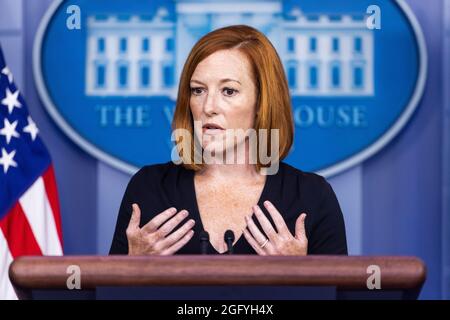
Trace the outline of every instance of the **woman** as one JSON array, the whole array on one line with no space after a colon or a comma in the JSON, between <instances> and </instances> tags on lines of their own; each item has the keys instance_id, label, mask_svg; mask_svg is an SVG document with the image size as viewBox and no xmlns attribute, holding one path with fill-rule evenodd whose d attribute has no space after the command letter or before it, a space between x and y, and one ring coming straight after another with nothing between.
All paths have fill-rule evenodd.
<instances>
[{"instance_id":1,"label":"woman","mask_svg":"<svg viewBox=\"0 0 450 320\"><path fill-rule=\"evenodd\" d=\"M142 167L130 180L122 201L110 254L146 255L199 254L206 247L208 253L223 253L273 255L347 254L346 236L342 213L333 190L323 177L312 173L303 172L281 161L288 153L293 141L293 122L288 85L279 56L269 40L260 32L248 26L240 25L218 29L201 38L189 54L181 75L175 112L172 125L173 130L185 133L182 140L177 134L177 148L180 164L168 163ZM254 161L254 140L246 136L227 139L226 131L252 130L269 132L269 146L258 134L255 145L258 151L266 149L272 152L268 162L259 158ZM225 162L218 161L239 148L244 150L243 161ZM225 244L224 235L228 229L235 235L233 243ZM209 239L200 239L205 230L209 235ZM214 161L204 161L206 153Z\"/></svg>"}]
</instances>

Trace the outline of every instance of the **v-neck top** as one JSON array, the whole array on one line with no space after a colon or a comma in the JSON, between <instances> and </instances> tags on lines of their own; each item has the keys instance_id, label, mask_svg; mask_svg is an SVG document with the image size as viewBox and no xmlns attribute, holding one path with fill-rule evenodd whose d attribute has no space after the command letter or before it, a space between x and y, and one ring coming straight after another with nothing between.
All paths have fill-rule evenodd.
<instances>
[{"instance_id":1,"label":"v-neck top","mask_svg":"<svg viewBox=\"0 0 450 320\"><path fill-rule=\"evenodd\" d=\"M190 190L193 190L193 201L194 213L196 213L195 218L196 224L199 223L198 230L205 230L203 222L201 218L200 212L197 199L194 178L194 174L191 169L192 174L192 178L189 178L190 185ZM261 209L264 201L267 200L265 194L270 184L270 175L267 175L264 184L263 188L260 195L257 203ZM228 250L222 253L216 250L216 248L208 240L207 245L207 252L215 254L226 254L230 252ZM236 248L238 244L240 244L241 240L246 241L245 237L243 233L241 233L240 237L234 242L233 247L233 253L235 253ZM254 220L257 224L261 231L262 229L260 225L259 225L257 220L255 218ZM225 228L226 231L229 228ZM248 251L244 253L249 253ZM256 253L255 251L251 253Z\"/></svg>"},{"instance_id":2,"label":"v-neck top","mask_svg":"<svg viewBox=\"0 0 450 320\"><path fill-rule=\"evenodd\" d=\"M290 232L295 236L295 223L300 214L304 212L308 215L305 221L306 235L308 239L308 254L347 254L347 247L344 220L337 198L330 184L321 176L314 173L304 172L281 161L277 173L273 175L267 175L265 183L258 202L259 206L269 220L274 225L272 218L263 205L266 200L271 201L283 217ZM179 211L185 208L189 213L185 221L181 222L180 226L189 219L195 219L194 234L187 244L178 250L176 254L201 254L201 244L200 235L203 230L203 224L201 220L196 197L194 178L195 172L170 161L162 164L149 165L142 168L130 179L121 203L111 247L110 254L128 254L128 244L126 231L131 215L133 203L137 203L141 210L141 227L158 214L171 207L175 207ZM242 234L233 245L233 254L257 254ZM208 240L207 247L207 254L219 254ZM253 219L257 226L262 230L257 219Z\"/></svg>"}]
</instances>

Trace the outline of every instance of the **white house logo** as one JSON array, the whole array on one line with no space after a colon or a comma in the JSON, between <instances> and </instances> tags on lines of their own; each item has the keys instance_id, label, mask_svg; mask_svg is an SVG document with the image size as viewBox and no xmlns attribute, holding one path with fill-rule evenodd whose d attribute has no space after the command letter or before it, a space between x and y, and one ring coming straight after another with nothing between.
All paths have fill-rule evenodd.
<instances>
[{"instance_id":1,"label":"white house logo","mask_svg":"<svg viewBox=\"0 0 450 320\"><path fill-rule=\"evenodd\" d=\"M323 4L313 0L284 1L228 0L211 1L199 0L152 1L148 0L84 1L56 1L46 14L39 29L34 50L34 72L40 95L48 111L64 132L83 148L100 159L128 172L133 172L142 165L170 160L171 143L170 138L170 124L174 109L180 72L191 48L201 36L214 29L231 24L245 24L253 26L265 33L277 49L284 65L291 92L296 131L294 147L286 161L304 169L331 175L362 161L379 150L397 134L411 116L421 97L426 75L426 54L423 36L414 16L404 2L399 0L357 1L345 0ZM382 28L368 28L369 7L378 8L382 14ZM68 14L76 12L80 20L78 28L67 28Z\"/></svg>"}]
</instances>

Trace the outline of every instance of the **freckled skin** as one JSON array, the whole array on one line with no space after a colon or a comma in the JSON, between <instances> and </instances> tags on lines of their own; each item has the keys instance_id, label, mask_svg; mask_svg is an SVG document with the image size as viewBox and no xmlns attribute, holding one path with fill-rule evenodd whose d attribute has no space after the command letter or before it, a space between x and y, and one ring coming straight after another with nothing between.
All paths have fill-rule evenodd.
<instances>
[{"instance_id":1,"label":"freckled skin","mask_svg":"<svg viewBox=\"0 0 450 320\"><path fill-rule=\"evenodd\" d=\"M294 236L290 233L281 215L275 207L271 206L269 211L272 217L276 219L277 229L273 228L269 221L256 206L265 184L266 176L260 174L247 162L246 167L251 169L244 174L239 170L235 170L239 165L233 164L230 171L226 165L205 165L201 171L195 173L194 180L200 216L204 227L210 236L210 242L217 251L221 253L225 252L227 248L223 238L226 230L231 229L235 235L235 242L243 235L259 255L307 255L307 242L304 226L305 215L296 220L296 230ZM250 64L244 54L235 49L217 51L199 63L192 76L190 83L191 88L190 107L194 121L199 121L203 124L208 123L213 123L225 129L241 129L245 131L254 127L256 112L257 91ZM225 135L219 134L215 140L209 135L203 135L201 143L204 150L214 150L225 155L230 148L245 146L248 150L248 141L242 139L235 142L227 140L225 147L221 140ZM258 230L253 220L248 218L253 212L258 219L265 231ZM250 232L244 231L246 227L250 227ZM233 79L234 81L228 80L224 83L223 79Z\"/></svg>"},{"instance_id":2,"label":"freckled skin","mask_svg":"<svg viewBox=\"0 0 450 320\"><path fill-rule=\"evenodd\" d=\"M250 65L245 55L237 50L222 50L212 54L199 63L194 72L191 78L191 91L190 106L194 121L200 121L203 123L212 122L220 125L225 129L241 129L245 130L253 128L256 114L256 109L257 89L253 77ZM221 146L220 141L213 142L205 136L203 136L202 147L205 149L212 149L219 150L218 145ZM240 82L231 81L220 83L221 79L232 79ZM227 144L227 148L231 146L232 142ZM193 81L198 79L202 84Z\"/></svg>"},{"instance_id":3,"label":"freckled skin","mask_svg":"<svg viewBox=\"0 0 450 320\"><path fill-rule=\"evenodd\" d=\"M191 92L190 106L194 121L211 122L221 125L225 129L253 129L256 112L256 105L257 91L249 62L244 54L235 49L217 51L198 64L190 80L199 80L202 84L191 81ZM221 180L206 176L201 173L196 173L195 178L196 194L201 218L204 226L210 236L210 241L217 251L226 252L226 245L222 238L227 229L231 229L235 235L236 242L242 234L242 230L246 225L244 217L252 213L252 206L256 204L264 187L265 177L260 175L256 175L246 179L232 179L231 177ZM202 144L203 149L213 148L218 151L216 142L204 137ZM220 79L237 79L239 82L232 81L221 83ZM225 148L232 146L228 144ZM243 142L238 140L238 144Z\"/></svg>"},{"instance_id":4,"label":"freckled skin","mask_svg":"<svg viewBox=\"0 0 450 320\"><path fill-rule=\"evenodd\" d=\"M210 242L218 252L224 252L227 250L226 245L223 239L225 231L229 229L233 231L235 235L235 242L239 239L246 224L244 217L252 214L252 206L257 203L264 185L264 180L260 181L235 181L219 183L208 178L203 178L200 176L196 176L195 181L198 205L203 225L210 235Z\"/></svg>"}]
</instances>

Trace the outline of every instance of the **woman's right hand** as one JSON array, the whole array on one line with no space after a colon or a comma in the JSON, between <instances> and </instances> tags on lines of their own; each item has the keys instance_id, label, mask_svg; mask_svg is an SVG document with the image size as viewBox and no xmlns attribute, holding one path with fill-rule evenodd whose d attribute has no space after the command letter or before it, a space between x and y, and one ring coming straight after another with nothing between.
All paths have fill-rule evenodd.
<instances>
[{"instance_id":1,"label":"woman's right hand","mask_svg":"<svg viewBox=\"0 0 450 320\"><path fill-rule=\"evenodd\" d=\"M175 253L187 243L192 237L194 233L192 229L195 223L192 218L181 227L171 234L177 225L186 218L188 214L187 210L182 210L179 212L174 208L169 208L156 216L141 228L139 227L141 216L141 212L139 207L135 202L132 206L133 210L129 224L126 231L128 242L128 255L170 255Z\"/></svg>"}]
</instances>

